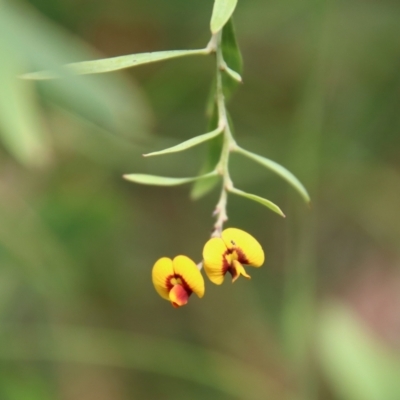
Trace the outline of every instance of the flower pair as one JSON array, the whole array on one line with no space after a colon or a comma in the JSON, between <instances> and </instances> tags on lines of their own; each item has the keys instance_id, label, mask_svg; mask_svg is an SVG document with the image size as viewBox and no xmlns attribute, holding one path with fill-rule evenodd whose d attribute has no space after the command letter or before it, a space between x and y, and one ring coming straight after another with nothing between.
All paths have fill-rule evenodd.
<instances>
[{"instance_id":1,"label":"flower pair","mask_svg":"<svg viewBox=\"0 0 400 400\"><path fill-rule=\"evenodd\" d=\"M243 265L247 265L256 267L260 267L264 261L264 253L262 248L256 239L249 234L241 230L234 228L228 228L222 232L221 237L210 238L205 245L203 251L203 263L204 269L209 279L215 284L219 285L223 283L225 275L229 272L232 277L232 283L241 275L249 279L250 277L246 272ZM193 292L201 298L204 294L204 280L198 267L191 259L183 255L179 255L172 260L165 257L158 260L153 267L152 276L153 283L157 292L165 299L170 301L175 308L184 305L188 302L189 297Z\"/></svg>"}]
</instances>

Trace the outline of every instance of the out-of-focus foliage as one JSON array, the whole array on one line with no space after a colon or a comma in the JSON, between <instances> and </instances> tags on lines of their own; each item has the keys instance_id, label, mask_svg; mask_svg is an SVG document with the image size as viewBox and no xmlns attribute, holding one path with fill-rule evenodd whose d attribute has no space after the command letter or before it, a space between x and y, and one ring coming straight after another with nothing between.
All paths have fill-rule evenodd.
<instances>
[{"instance_id":1,"label":"out-of-focus foliage","mask_svg":"<svg viewBox=\"0 0 400 400\"><path fill-rule=\"evenodd\" d=\"M321 318L319 335L320 345L320 361L328 377L333 383L333 387L339 398L350 399L395 399L400 392L400 382L399 378L400 364L400 359L370 335L358 320L357 315L348 311L342 306L337 305L325 307L321 314Z\"/></svg>"},{"instance_id":2,"label":"out-of-focus foliage","mask_svg":"<svg viewBox=\"0 0 400 400\"><path fill-rule=\"evenodd\" d=\"M220 31L229 20L233 13L237 4L238 0L214 0L213 12L212 12L210 24L211 32L214 34Z\"/></svg>"},{"instance_id":3,"label":"out-of-focus foliage","mask_svg":"<svg viewBox=\"0 0 400 400\"><path fill-rule=\"evenodd\" d=\"M159 299L151 284L150 268L159 257L186 254L198 262L213 223L211 215L219 194L213 191L196 203L190 200L188 186L179 188L135 186L122 179L122 173L162 174L166 176L196 176L207 153L204 144L184 152L145 159L140 154L162 149L208 131L204 111L214 67L213 57L183 58L100 76L74 77L35 84L17 79L23 73L55 68L65 63L151 51L202 48L208 40L213 1L155 0L34 0L0 2L0 313L0 398L6 400L51 400L202 399L399 400L400 308L400 215L397 211L400 195L400 3L391 0L338 2L239 0L235 13L236 34L244 59L243 83L232 98L230 111L241 146L286 165L309 189L313 207L308 211L298 195L278 177L239 155L233 157L233 174L238 187L282 204L286 220L234 195L229 201L229 226L239 227L256 236L266 251L266 264L252 273L252 280L206 287L205 297L177 310Z\"/></svg>"},{"instance_id":4,"label":"out-of-focus foliage","mask_svg":"<svg viewBox=\"0 0 400 400\"><path fill-rule=\"evenodd\" d=\"M1 131L5 146L19 160L29 165L41 165L49 156L51 149L49 134L42 120L38 105L38 96L34 93L32 83L21 80L19 76L33 69L58 68L64 63L74 59L85 59L93 57L96 53L80 40L48 21L26 5L6 1L0 8L0 55L2 60L2 70L0 75L3 91L0 113ZM44 82L41 87L44 100L73 112L103 128L113 131L129 130L142 138L147 122L146 118L147 110L142 98L132 81L115 76L97 79L83 79L63 74L63 78L55 82Z\"/></svg>"}]
</instances>

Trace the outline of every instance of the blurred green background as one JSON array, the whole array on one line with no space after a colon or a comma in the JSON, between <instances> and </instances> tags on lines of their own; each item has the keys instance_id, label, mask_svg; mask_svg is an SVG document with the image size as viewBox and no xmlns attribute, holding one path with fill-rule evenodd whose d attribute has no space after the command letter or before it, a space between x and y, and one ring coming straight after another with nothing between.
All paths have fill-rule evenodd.
<instances>
[{"instance_id":1,"label":"blurred green background","mask_svg":"<svg viewBox=\"0 0 400 400\"><path fill-rule=\"evenodd\" d=\"M68 62L149 51L205 47L213 1L162 0L58 0L0 1L0 8L0 400L170 400L233 399L256 400L399 400L400 396L400 2L392 0L311 1L307 0L240 0L235 14L236 31L245 61L244 81L229 105L240 145L282 163L296 174L310 191L313 203L311 211L284 181L237 155L232 158L232 174L237 187L268 198L280 205L287 216L285 220L257 204L241 198L229 198L229 225L243 229L257 237L268 256L264 268L250 271L252 279L216 287L207 282L205 298L192 297L187 307L176 309L156 295L149 274L157 257L185 254L198 261L213 224L211 214L220 192L216 190L196 203L189 199L190 186L174 188L143 187L121 180L124 173L149 173L170 176L190 176L197 173L208 149L204 144L185 153L144 160L141 155L206 132L205 105L214 70L214 57L185 58L139 67L125 72L40 83L17 80L21 73L53 67Z\"/></svg>"}]
</instances>

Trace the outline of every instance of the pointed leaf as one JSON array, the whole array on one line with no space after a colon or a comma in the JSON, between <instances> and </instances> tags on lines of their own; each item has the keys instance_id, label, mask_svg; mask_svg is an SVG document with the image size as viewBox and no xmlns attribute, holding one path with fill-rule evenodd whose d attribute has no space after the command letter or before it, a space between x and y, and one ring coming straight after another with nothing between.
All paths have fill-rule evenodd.
<instances>
[{"instance_id":1,"label":"pointed leaf","mask_svg":"<svg viewBox=\"0 0 400 400\"><path fill-rule=\"evenodd\" d=\"M218 128L210 132L196 137L195 137L177 145L160 151L144 154L145 157L153 156L171 153L183 151L187 149L209 140L217 136L222 132L222 128Z\"/></svg>"},{"instance_id":2,"label":"pointed leaf","mask_svg":"<svg viewBox=\"0 0 400 400\"><path fill-rule=\"evenodd\" d=\"M243 62L241 53L237 43L232 17L224 27L222 33L221 45L222 49L223 57L226 67L222 76L223 91L226 99L230 99L237 88L238 84L242 82L241 74L243 69Z\"/></svg>"},{"instance_id":3,"label":"pointed leaf","mask_svg":"<svg viewBox=\"0 0 400 400\"><path fill-rule=\"evenodd\" d=\"M136 183L148 185L163 186L175 186L195 181L199 179L203 179L211 177L216 176L216 172L215 171L198 177L178 178L165 177L143 174L128 174L123 176L125 179Z\"/></svg>"},{"instance_id":4,"label":"pointed leaf","mask_svg":"<svg viewBox=\"0 0 400 400\"><path fill-rule=\"evenodd\" d=\"M229 191L240 196L245 197L252 200L260 203L265 206L269 208L273 211L285 218L285 214L282 211L277 205L270 201L259 196L245 192L235 188L231 188Z\"/></svg>"},{"instance_id":5,"label":"pointed leaf","mask_svg":"<svg viewBox=\"0 0 400 400\"><path fill-rule=\"evenodd\" d=\"M237 147L235 151L246 156L247 157L255 161L269 169L273 171L284 179L294 187L300 194L307 203L310 203L310 197L307 191L300 181L289 171L281 165L267 158L263 157L241 148Z\"/></svg>"},{"instance_id":6,"label":"pointed leaf","mask_svg":"<svg viewBox=\"0 0 400 400\"><path fill-rule=\"evenodd\" d=\"M191 199L196 200L198 200L203 197L214 189L216 185L220 182L220 180L218 176L213 176L205 179L197 180L193 186L192 190L190 194Z\"/></svg>"},{"instance_id":7,"label":"pointed leaf","mask_svg":"<svg viewBox=\"0 0 400 400\"><path fill-rule=\"evenodd\" d=\"M214 116L214 113L217 112L216 107L217 107L216 90L216 80L215 76L212 82L206 102L205 112L206 116L209 121L208 127L208 131L209 130L217 129L216 128L218 124L218 116ZM211 122L211 121L215 117L215 121Z\"/></svg>"},{"instance_id":8,"label":"pointed leaf","mask_svg":"<svg viewBox=\"0 0 400 400\"><path fill-rule=\"evenodd\" d=\"M349 306L336 301L326 305L319 311L319 320L317 325L315 342L321 371L338 399L352 400L356 399L371 400L383 399L396 400L400 398L400 360L397 352L392 350L390 346L375 333L362 317Z\"/></svg>"},{"instance_id":9,"label":"pointed leaf","mask_svg":"<svg viewBox=\"0 0 400 400\"><path fill-rule=\"evenodd\" d=\"M2 94L0 97L0 134L4 145L12 155L22 163L31 166L39 166L44 164L48 160L50 153L50 145L48 133L45 126L42 121L34 90L31 83L22 81L17 78L17 75L22 69L18 59L14 55L5 42L0 39L0 83Z\"/></svg>"},{"instance_id":10,"label":"pointed leaf","mask_svg":"<svg viewBox=\"0 0 400 400\"><path fill-rule=\"evenodd\" d=\"M72 75L67 78L49 81L41 81L38 86L38 93L45 102L62 108L102 128L115 133L120 133L137 138L143 138L149 130L150 116L150 109L143 95L131 78L120 74L98 74L97 76L85 77ZM93 48L57 25L49 21L26 3L18 2L2 2L0 8L0 36L11 50L23 62L22 68L13 74L17 76L30 70L40 71L45 69L59 71L58 67L71 61L100 58ZM31 83L21 82L26 86Z\"/></svg>"},{"instance_id":11,"label":"pointed leaf","mask_svg":"<svg viewBox=\"0 0 400 400\"><path fill-rule=\"evenodd\" d=\"M225 72L233 79L237 82L240 83L242 83L242 79L241 75L227 66L225 66Z\"/></svg>"},{"instance_id":12,"label":"pointed leaf","mask_svg":"<svg viewBox=\"0 0 400 400\"><path fill-rule=\"evenodd\" d=\"M243 70L243 59L237 42L233 20L232 17L226 24L223 29L221 42L223 58L226 64L232 69L238 73L241 74Z\"/></svg>"},{"instance_id":13,"label":"pointed leaf","mask_svg":"<svg viewBox=\"0 0 400 400\"><path fill-rule=\"evenodd\" d=\"M237 4L237 0L215 0L214 3L213 11L210 25L212 34L214 34L220 31L224 26L230 18L234 11Z\"/></svg>"},{"instance_id":14,"label":"pointed leaf","mask_svg":"<svg viewBox=\"0 0 400 400\"><path fill-rule=\"evenodd\" d=\"M219 160L222 148L223 140L223 135L219 135L208 142L208 148L206 158L204 163L199 173L201 175L202 175L211 171L214 170ZM191 197L193 200L197 200L204 196L208 193L216 186L219 181L218 177L213 176L213 177L206 179L202 179L195 182L192 189L191 193ZM212 105L210 119L208 128L211 130L216 128L218 124L218 113L216 104L215 99ZM214 89L213 85L212 92Z\"/></svg>"},{"instance_id":15,"label":"pointed leaf","mask_svg":"<svg viewBox=\"0 0 400 400\"><path fill-rule=\"evenodd\" d=\"M142 53L116 57L97 60L79 62L67 64L63 67L67 72L80 75L87 74L94 74L115 71L132 67L143 64L155 62L173 58L195 55L204 55L209 53L209 49L200 49L198 50L179 50ZM60 77L64 74L56 71L39 71L37 72L24 74L21 78L38 80L55 79Z\"/></svg>"}]
</instances>

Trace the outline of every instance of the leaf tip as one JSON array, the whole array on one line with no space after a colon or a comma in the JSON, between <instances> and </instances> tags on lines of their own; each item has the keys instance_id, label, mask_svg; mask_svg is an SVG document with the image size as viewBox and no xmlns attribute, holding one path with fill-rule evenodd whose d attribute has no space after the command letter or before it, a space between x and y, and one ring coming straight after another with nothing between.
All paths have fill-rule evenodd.
<instances>
[{"instance_id":1,"label":"leaf tip","mask_svg":"<svg viewBox=\"0 0 400 400\"><path fill-rule=\"evenodd\" d=\"M276 208L275 212L283 218L286 219L286 216L282 210L279 206L276 206Z\"/></svg>"},{"instance_id":2,"label":"leaf tip","mask_svg":"<svg viewBox=\"0 0 400 400\"><path fill-rule=\"evenodd\" d=\"M224 67L224 71L234 80L240 84L244 83L243 82L242 76L237 72L225 64Z\"/></svg>"}]
</instances>

